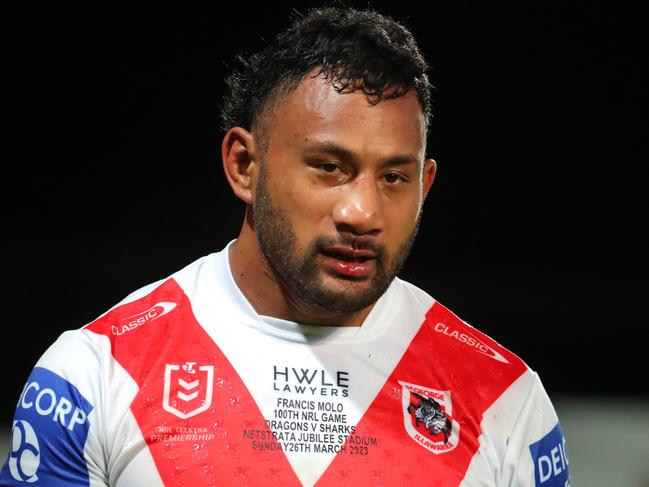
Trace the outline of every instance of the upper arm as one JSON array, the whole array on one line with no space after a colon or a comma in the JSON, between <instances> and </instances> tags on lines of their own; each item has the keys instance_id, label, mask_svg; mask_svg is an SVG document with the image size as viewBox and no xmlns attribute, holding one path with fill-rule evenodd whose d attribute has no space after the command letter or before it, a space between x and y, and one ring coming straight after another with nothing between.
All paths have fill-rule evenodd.
<instances>
[{"instance_id":1,"label":"upper arm","mask_svg":"<svg viewBox=\"0 0 649 487\"><path fill-rule=\"evenodd\" d=\"M82 331L65 332L45 353L38 362L26 382L17 404L13 422L9 456L0 473L0 484L5 485L22 485L39 481L38 485L76 486L83 485L105 485L105 464L101 438L101 369L100 356L91 342Z\"/></svg>"},{"instance_id":2,"label":"upper arm","mask_svg":"<svg viewBox=\"0 0 649 487\"><path fill-rule=\"evenodd\" d=\"M505 486L566 487L570 485L570 476L566 445L558 418L553 405L538 377L535 373L530 390L510 433L501 470L502 474L499 485Z\"/></svg>"}]
</instances>

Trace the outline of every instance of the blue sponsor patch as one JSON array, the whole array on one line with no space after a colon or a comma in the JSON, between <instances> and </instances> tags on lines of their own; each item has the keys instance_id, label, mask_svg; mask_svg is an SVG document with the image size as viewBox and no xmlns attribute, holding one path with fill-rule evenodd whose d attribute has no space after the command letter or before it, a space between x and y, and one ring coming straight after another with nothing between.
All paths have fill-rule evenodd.
<instances>
[{"instance_id":1,"label":"blue sponsor patch","mask_svg":"<svg viewBox=\"0 0 649 487\"><path fill-rule=\"evenodd\" d=\"M570 482L569 465L566 444L559 422L555 427L539 441L534 443L529 446L531 455L534 463L535 487L570 487Z\"/></svg>"},{"instance_id":2,"label":"blue sponsor patch","mask_svg":"<svg viewBox=\"0 0 649 487\"><path fill-rule=\"evenodd\" d=\"M0 485L22 485L34 483L40 486L74 486L89 485L88 471L83 453L89 427L88 416L94 407L81 394L76 387L63 378L47 369L36 366L28 379L18 402L14 418L9 456L0 474Z\"/></svg>"}]
</instances>

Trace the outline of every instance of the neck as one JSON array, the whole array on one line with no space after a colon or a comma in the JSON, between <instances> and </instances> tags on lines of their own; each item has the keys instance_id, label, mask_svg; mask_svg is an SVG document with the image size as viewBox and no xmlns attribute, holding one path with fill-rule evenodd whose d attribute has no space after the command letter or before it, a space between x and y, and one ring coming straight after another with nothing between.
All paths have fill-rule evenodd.
<instances>
[{"instance_id":1,"label":"neck","mask_svg":"<svg viewBox=\"0 0 649 487\"><path fill-rule=\"evenodd\" d=\"M360 326L371 310L372 306L353 313L339 313L323 310L313 307L297 296L281 282L271 268L259 245L255 232L246 218L237 241L230 248L229 259L231 271L236 284L258 314L269 316L308 325L339 326Z\"/></svg>"}]
</instances>

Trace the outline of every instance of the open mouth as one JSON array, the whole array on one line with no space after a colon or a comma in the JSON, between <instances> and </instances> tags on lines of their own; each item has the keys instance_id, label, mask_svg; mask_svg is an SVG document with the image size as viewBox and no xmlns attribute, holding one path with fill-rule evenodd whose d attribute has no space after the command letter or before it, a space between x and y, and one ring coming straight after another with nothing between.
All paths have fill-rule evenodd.
<instances>
[{"instance_id":1,"label":"open mouth","mask_svg":"<svg viewBox=\"0 0 649 487\"><path fill-rule=\"evenodd\" d=\"M377 267L377 254L370 250L360 249L354 249L350 247L340 246L332 246L321 250L321 254L324 258L324 264L337 276L345 279L362 280L369 278L375 271Z\"/></svg>"},{"instance_id":2,"label":"open mouth","mask_svg":"<svg viewBox=\"0 0 649 487\"><path fill-rule=\"evenodd\" d=\"M376 254L372 251L363 249L359 250L347 247L337 246L339 247L330 247L322 250L322 254L328 257L336 259L344 262L363 263L376 258Z\"/></svg>"},{"instance_id":3,"label":"open mouth","mask_svg":"<svg viewBox=\"0 0 649 487\"><path fill-rule=\"evenodd\" d=\"M323 250L322 253L323 255L342 261L347 262L351 262L362 263L374 258L373 256L361 255L355 255L338 251L332 250Z\"/></svg>"}]
</instances>

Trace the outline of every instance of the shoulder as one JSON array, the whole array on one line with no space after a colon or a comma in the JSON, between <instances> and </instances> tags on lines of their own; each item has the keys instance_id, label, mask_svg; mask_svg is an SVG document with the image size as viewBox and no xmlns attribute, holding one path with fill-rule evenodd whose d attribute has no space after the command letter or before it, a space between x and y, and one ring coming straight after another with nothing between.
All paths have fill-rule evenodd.
<instances>
[{"instance_id":1,"label":"shoulder","mask_svg":"<svg viewBox=\"0 0 649 487\"><path fill-rule=\"evenodd\" d=\"M71 330L61 334L54 343L50 345L37 362L29 378L21 396L23 400L28 396L30 390L41 396L45 394L51 396L52 403L59 403L62 397L68 399L71 404L76 404L88 413L93 407L95 398L100 396L96 376L99 372L103 360L101 356L102 352L96 341L79 330Z\"/></svg>"},{"instance_id":2,"label":"shoulder","mask_svg":"<svg viewBox=\"0 0 649 487\"><path fill-rule=\"evenodd\" d=\"M423 320L404 357L410 368L422 370L422 380L428 379L427 375L431 375L430 382L436 384L439 390L454 390L466 398L471 398L470 403L477 408L472 414L477 418L507 390L516 383L515 393L507 396L512 400L507 402L515 408L520 407L533 383L534 373L520 357L475 327L470 325L442 304L415 286L410 284L404 285L413 300L419 300L428 304L423 316ZM424 385L423 381L416 384Z\"/></svg>"},{"instance_id":3,"label":"shoulder","mask_svg":"<svg viewBox=\"0 0 649 487\"><path fill-rule=\"evenodd\" d=\"M393 286L396 290L408 304L420 304L428 308L435 302L435 299L429 294L414 284L400 278L395 278Z\"/></svg>"},{"instance_id":4,"label":"shoulder","mask_svg":"<svg viewBox=\"0 0 649 487\"><path fill-rule=\"evenodd\" d=\"M448 347L461 354L478 354L501 363L523 365L523 360L510 350L494 339L462 319L448 308L436 301L427 312L426 319L430 330Z\"/></svg>"},{"instance_id":5,"label":"shoulder","mask_svg":"<svg viewBox=\"0 0 649 487\"><path fill-rule=\"evenodd\" d=\"M403 295L408 297L411 302L416 302L426 306L424 329L432 335L436 345L442 349L447 350L449 355L457 357L462 360L471 357L479 361L488 359L503 364L511 364L519 367L528 368L523 360L510 350L491 337L484 333L478 328L465 321L447 307L414 284L399 279Z\"/></svg>"},{"instance_id":6,"label":"shoulder","mask_svg":"<svg viewBox=\"0 0 649 487\"><path fill-rule=\"evenodd\" d=\"M80 328L65 331L51 344L38 360L28 380L23 396L28 398L35 392L46 390L54 391L57 397L73 396L82 402L78 404L87 403L94 407L103 394L100 387L103 382L100 377L113 367L115 347L131 342L141 352L147 348L146 329L149 324L156 321L163 326L168 323L167 317L174 312L183 301L185 293L172 276L143 287L130 294L91 322ZM127 340L138 328L146 332L139 335L136 340ZM193 272L190 265L183 269L178 274Z\"/></svg>"},{"instance_id":7,"label":"shoulder","mask_svg":"<svg viewBox=\"0 0 649 487\"><path fill-rule=\"evenodd\" d=\"M22 440L12 442L11 457L0 475L0 484L14 485L15 480L33 482L39 478L44 481L64 473L70 480L70 485L87 485L89 473L101 479L104 464L100 439L103 435L102 406L101 374L102 364L101 351L93 341L80 330L65 331L43 354L27 379L16 406L13 424L13 436ZM37 477L33 464L34 460L39 471ZM84 455L91 460L87 465ZM65 462L61 453L65 452Z\"/></svg>"},{"instance_id":8,"label":"shoulder","mask_svg":"<svg viewBox=\"0 0 649 487\"><path fill-rule=\"evenodd\" d=\"M193 293L198 282L205 273L204 268L219 255L215 253L197 259L171 275L142 287L132 292L90 323L82 327L83 331L108 336L111 342L118 337L123 337L135 330L157 320L158 326L170 320L164 319L187 299L187 295Z\"/></svg>"}]
</instances>

